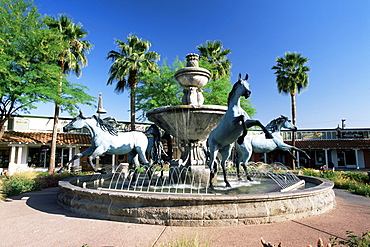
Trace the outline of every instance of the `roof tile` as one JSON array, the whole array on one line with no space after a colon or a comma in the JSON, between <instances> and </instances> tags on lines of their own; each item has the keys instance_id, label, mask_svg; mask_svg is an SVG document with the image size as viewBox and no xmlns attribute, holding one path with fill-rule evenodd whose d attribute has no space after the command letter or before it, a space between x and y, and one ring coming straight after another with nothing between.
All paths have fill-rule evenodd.
<instances>
[{"instance_id":1,"label":"roof tile","mask_svg":"<svg viewBox=\"0 0 370 247\"><path fill-rule=\"evenodd\" d=\"M46 132L26 132L10 131L6 131L3 136L0 140L0 142L10 142L27 143L38 144L47 143L51 143L52 137L52 133ZM91 144L91 138L89 134L64 133L57 133L57 144Z\"/></svg>"}]
</instances>

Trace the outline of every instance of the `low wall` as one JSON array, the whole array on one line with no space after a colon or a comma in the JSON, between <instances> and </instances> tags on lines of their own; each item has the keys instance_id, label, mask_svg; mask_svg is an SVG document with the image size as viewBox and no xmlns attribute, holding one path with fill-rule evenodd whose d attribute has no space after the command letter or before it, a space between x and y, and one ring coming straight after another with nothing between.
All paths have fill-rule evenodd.
<instances>
[{"instance_id":1,"label":"low wall","mask_svg":"<svg viewBox=\"0 0 370 247\"><path fill-rule=\"evenodd\" d=\"M219 195L168 194L127 192L113 192L91 189L85 189L71 184L76 178L71 178L59 182L60 189L58 195L58 204L68 210L79 214L96 218L110 220L126 222L178 226L216 226L239 225L261 224L287 221L317 215L330 211L335 205L335 198L332 182L324 179L304 176L300 176L304 181L316 184L316 186L302 190L261 194ZM78 178L81 182L90 180L89 176Z\"/></svg>"}]
</instances>

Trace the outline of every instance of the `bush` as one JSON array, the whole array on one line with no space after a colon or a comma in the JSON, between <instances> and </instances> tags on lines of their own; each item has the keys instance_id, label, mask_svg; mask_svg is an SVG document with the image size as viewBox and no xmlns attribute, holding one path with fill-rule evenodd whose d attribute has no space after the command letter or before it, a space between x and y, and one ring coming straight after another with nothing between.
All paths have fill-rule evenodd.
<instances>
[{"instance_id":1,"label":"bush","mask_svg":"<svg viewBox=\"0 0 370 247\"><path fill-rule=\"evenodd\" d=\"M344 241L342 240L338 242L336 237L332 237L331 240L332 242L332 246L336 246L337 244L352 247L369 247L370 245L370 231L365 232L360 236L358 236L354 235L352 231L348 231L346 232L347 234L349 239Z\"/></svg>"},{"instance_id":2,"label":"bush","mask_svg":"<svg viewBox=\"0 0 370 247\"><path fill-rule=\"evenodd\" d=\"M22 173L17 173L11 176L2 179L1 187L0 190L7 196L19 195L19 194L35 190L36 186L36 182L34 179L36 175L36 173L30 172L20 172Z\"/></svg>"},{"instance_id":3,"label":"bush","mask_svg":"<svg viewBox=\"0 0 370 247\"><path fill-rule=\"evenodd\" d=\"M35 179L36 184L36 188L35 189L39 190L47 188L56 187L58 186L58 182L63 179L75 176L75 174L71 173L51 173L53 174L45 173L39 173Z\"/></svg>"},{"instance_id":4,"label":"bush","mask_svg":"<svg viewBox=\"0 0 370 247\"><path fill-rule=\"evenodd\" d=\"M50 174L46 172L36 172L30 171L28 172L15 173L14 175L2 177L0 181L0 200L4 199L4 197L19 195L19 194L52 187L57 187L60 180L71 177L76 176L76 174L72 173L54 173ZM78 175L84 175L83 173Z\"/></svg>"},{"instance_id":5,"label":"bush","mask_svg":"<svg viewBox=\"0 0 370 247\"><path fill-rule=\"evenodd\" d=\"M327 179L333 181L336 188L346 189L347 190L354 193L368 197L370 197L370 186L367 182L369 177L365 174L360 172L343 172L327 170L323 171L317 171L312 169L308 169L304 168L302 171L303 175L319 177Z\"/></svg>"}]
</instances>

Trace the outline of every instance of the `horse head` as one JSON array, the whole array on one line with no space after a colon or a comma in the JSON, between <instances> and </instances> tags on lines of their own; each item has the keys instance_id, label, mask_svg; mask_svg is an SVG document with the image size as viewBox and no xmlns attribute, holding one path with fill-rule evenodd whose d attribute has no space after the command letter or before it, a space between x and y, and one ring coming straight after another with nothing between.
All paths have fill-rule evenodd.
<instances>
[{"instance_id":1,"label":"horse head","mask_svg":"<svg viewBox=\"0 0 370 247\"><path fill-rule=\"evenodd\" d=\"M83 121L87 119L88 118L84 116L81 110L80 111L79 115L74 118L70 123L63 127L63 131L65 132L69 132L71 130L76 129L80 129L84 127L85 125L85 121Z\"/></svg>"},{"instance_id":2,"label":"horse head","mask_svg":"<svg viewBox=\"0 0 370 247\"><path fill-rule=\"evenodd\" d=\"M244 91L242 94L246 99L249 98L249 97L251 93L250 89L250 85L247 81L249 77L249 76L250 75L246 74L244 79L241 78L241 74L239 72L238 84L239 82L241 86Z\"/></svg>"},{"instance_id":3,"label":"horse head","mask_svg":"<svg viewBox=\"0 0 370 247\"><path fill-rule=\"evenodd\" d=\"M280 117L282 120L282 127L290 130L297 130L297 127L292 124L291 122L292 121L288 119L288 117L281 115L281 117Z\"/></svg>"},{"instance_id":4,"label":"horse head","mask_svg":"<svg viewBox=\"0 0 370 247\"><path fill-rule=\"evenodd\" d=\"M248 75L247 73L244 79L241 78L241 74L239 73L238 81L235 83L228 97L228 102L230 105L230 101L234 96L237 98L241 97L239 96L244 96L246 99L249 98L249 97L251 93L250 89L250 85L247 81L248 77Z\"/></svg>"}]
</instances>

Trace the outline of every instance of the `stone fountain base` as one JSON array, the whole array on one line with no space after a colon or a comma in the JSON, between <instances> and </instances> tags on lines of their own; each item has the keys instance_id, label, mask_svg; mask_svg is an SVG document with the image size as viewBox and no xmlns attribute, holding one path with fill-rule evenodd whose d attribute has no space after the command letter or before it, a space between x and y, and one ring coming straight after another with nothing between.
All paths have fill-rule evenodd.
<instances>
[{"instance_id":1,"label":"stone fountain base","mask_svg":"<svg viewBox=\"0 0 370 247\"><path fill-rule=\"evenodd\" d=\"M305 176L298 177L317 186L300 190L285 192L275 192L260 194L216 195L178 194L145 193L131 192L115 192L82 188L74 185L78 179L80 183L90 180L90 176L71 178L59 182L58 204L68 210L86 216L107 220L121 221L123 222L178 226L220 226L261 224L287 221L321 214L329 211L335 207L335 197L333 189L333 182L324 179Z\"/></svg>"}]
</instances>

